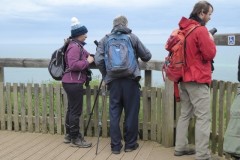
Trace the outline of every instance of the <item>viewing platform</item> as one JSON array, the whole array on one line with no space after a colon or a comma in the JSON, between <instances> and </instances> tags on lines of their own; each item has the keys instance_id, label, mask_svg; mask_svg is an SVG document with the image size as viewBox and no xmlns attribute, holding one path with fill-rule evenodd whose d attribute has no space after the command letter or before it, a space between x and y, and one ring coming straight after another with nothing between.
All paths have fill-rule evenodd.
<instances>
[{"instance_id":1,"label":"viewing platform","mask_svg":"<svg viewBox=\"0 0 240 160\"><path fill-rule=\"evenodd\" d=\"M110 138L100 138L99 141L97 156L96 153L97 137L86 137L85 139L93 143L93 146L90 148L78 148L72 147L68 144L63 143L63 135L56 135L37 133L28 133L9 131L0 131L0 159L3 160L67 160L129 160L194 160L194 155L188 156L174 157L174 147L167 148L156 142L150 141L146 141L138 140L139 148L131 152L126 152L122 149L120 154L116 155L111 153L110 142ZM215 155L214 155L215 160L225 160Z\"/></svg>"}]
</instances>

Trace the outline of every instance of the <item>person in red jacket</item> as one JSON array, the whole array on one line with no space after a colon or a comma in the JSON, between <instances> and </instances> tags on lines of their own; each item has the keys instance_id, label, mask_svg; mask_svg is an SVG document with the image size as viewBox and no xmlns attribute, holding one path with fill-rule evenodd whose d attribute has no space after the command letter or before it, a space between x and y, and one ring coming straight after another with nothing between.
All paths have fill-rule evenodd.
<instances>
[{"instance_id":1,"label":"person in red jacket","mask_svg":"<svg viewBox=\"0 0 240 160\"><path fill-rule=\"evenodd\" d=\"M183 79L180 83L181 114L177 124L176 135L175 150L174 155L177 156L197 154L195 156L197 160L210 160L211 156L208 148L209 146L209 141L211 120L210 101L210 94L209 87L212 78L211 63L214 58L216 54L216 48L213 37L205 26L206 24L211 18L210 18L213 11L213 6L206 1L198 1L195 5L190 15L189 19L183 17L179 23L179 27L183 29L193 24L200 24L201 26L197 27L186 39L186 57L185 55L187 65L184 70L184 74ZM189 148L188 143L188 138L187 138L189 122L193 116L196 116L195 133L195 149Z\"/></svg>"}]
</instances>

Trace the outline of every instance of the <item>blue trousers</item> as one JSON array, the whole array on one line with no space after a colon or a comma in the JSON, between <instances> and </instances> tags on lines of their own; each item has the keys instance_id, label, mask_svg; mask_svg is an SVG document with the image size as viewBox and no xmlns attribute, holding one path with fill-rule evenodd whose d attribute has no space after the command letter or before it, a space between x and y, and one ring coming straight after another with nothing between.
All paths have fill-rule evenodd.
<instances>
[{"instance_id":1,"label":"blue trousers","mask_svg":"<svg viewBox=\"0 0 240 160\"><path fill-rule=\"evenodd\" d=\"M120 150L122 145L121 140L122 138L119 124L123 108L124 110L125 115L124 122L124 134L125 148L132 148L136 144L138 135L138 119L140 104L140 93L139 84L138 82L131 79L123 78L122 79L118 79L114 80L108 84L108 88L110 92L110 105L109 109L110 119L110 127L111 145L111 149L114 150Z\"/></svg>"}]
</instances>

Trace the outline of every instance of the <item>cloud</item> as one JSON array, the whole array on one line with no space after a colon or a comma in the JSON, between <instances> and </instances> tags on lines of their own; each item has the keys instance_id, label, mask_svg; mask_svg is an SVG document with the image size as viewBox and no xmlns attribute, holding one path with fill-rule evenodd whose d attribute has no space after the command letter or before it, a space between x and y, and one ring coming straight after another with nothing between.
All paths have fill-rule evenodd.
<instances>
[{"instance_id":1,"label":"cloud","mask_svg":"<svg viewBox=\"0 0 240 160\"><path fill-rule=\"evenodd\" d=\"M150 7L163 6L169 4L175 0L162 1L156 0L147 1L143 0L88 0L40 0L42 1L26 0L11 1L7 0L0 0L1 4L5 4L3 5L5 6L0 8L0 15L1 19L6 18L23 18L30 19L34 18L34 16L38 15L38 17L44 17L48 18L52 17L56 8L60 11L65 7L71 7L75 8L80 7L79 9L84 8L82 9L86 9L86 7L92 8L96 7L109 8L109 7L116 8L125 8L123 7L130 8L140 8L144 7L145 8Z\"/></svg>"},{"instance_id":2,"label":"cloud","mask_svg":"<svg viewBox=\"0 0 240 160\"><path fill-rule=\"evenodd\" d=\"M179 6L184 6L186 7L191 5L192 6L195 2L191 0L186 0L180 3L178 0L147 0L149 1L143 0L42 0L38 1L34 0L20 0L16 1L4 0L0 0L1 4L5 6L0 8L0 19L12 18L29 19L33 19L37 16L39 18L38 20L57 17L58 19L58 13L60 13L63 8L69 7L73 7L73 9L80 8L78 9L95 8L104 9L115 8L132 9L130 10L136 9L140 12L144 11L142 9L146 12L152 7L160 9L164 7L164 8L169 7L169 9L175 7L177 10ZM239 0L224 1L226 0L210 0L210 3L214 5L231 6L239 6Z\"/></svg>"}]
</instances>

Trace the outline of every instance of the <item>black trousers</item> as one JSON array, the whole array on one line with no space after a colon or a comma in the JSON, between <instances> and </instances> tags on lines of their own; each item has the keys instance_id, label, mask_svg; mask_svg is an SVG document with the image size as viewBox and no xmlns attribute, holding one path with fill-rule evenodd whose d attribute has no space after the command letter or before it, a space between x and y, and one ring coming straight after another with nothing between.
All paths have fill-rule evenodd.
<instances>
[{"instance_id":1,"label":"black trousers","mask_svg":"<svg viewBox=\"0 0 240 160\"><path fill-rule=\"evenodd\" d=\"M66 114L65 124L66 130L66 134L69 134L71 138L75 139L80 134L79 129L80 131L79 121L80 123L80 115L82 114L83 102L83 84L77 83L62 83L63 85L63 87L67 95L68 101L68 106Z\"/></svg>"},{"instance_id":2,"label":"black trousers","mask_svg":"<svg viewBox=\"0 0 240 160\"><path fill-rule=\"evenodd\" d=\"M110 92L110 105L109 109L110 117L110 127L111 145L111 149L114 150L120 150L122 143L121 145L121 140L122 138L119 123L123 108L124 110L125 115L124 122L124 134L125 148L132 148L136 144L138 135L138 119L140 104L140 93L139 84L138 82L131 79L124 78L122 79L118 79L114 80L108 84L108 88Z\"/></svg>"}]
</instances>

